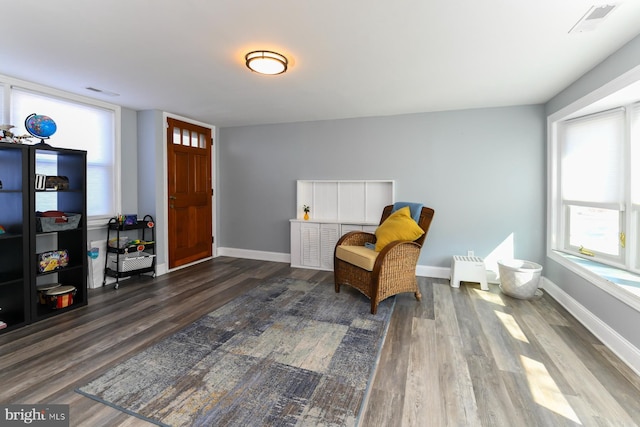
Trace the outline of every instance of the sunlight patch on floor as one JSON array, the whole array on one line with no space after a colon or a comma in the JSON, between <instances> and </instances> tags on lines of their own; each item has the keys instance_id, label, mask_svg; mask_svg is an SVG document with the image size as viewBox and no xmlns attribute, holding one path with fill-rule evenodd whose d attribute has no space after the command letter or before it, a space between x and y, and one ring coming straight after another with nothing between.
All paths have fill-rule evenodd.
<instances>
[{"instance_id":1,"label":"sunlight patch on floor","mask_svg":"<svg viewBox=\"0 0 640 427\"><path fill-rule=\"evenodd\" d=\"M485 291L483 291L479 289L472 289L472 290L477 296L486 301L494 304L499 305L504 307L505 305L500 296L500 295L491 292Z\"/></svg>"},{"instance_id":2,"label":"sunlight patch on floor","mask_svg":"<svg viewBox=\"0 0 640 427\"><path fill-rule=\"evenodd\" d=\"M510 334L514 338L525 343L529 343L528 339L517 323L512 315L500 311L494 310L494 312Z\"/></svg>"},{"instance_id":3,"label":"sunlight patch on floor","mask_svg":"<svg viewBox=\"0 0 640 427\"><path fill-rule=\"evenodd\" d=\"M526 373L530 391L535 402L553 412L581 425L583 425L569 403L560 390L543 364L525 356L521 355L520 357L522 365Z\"/></svg>"}]
</instances>

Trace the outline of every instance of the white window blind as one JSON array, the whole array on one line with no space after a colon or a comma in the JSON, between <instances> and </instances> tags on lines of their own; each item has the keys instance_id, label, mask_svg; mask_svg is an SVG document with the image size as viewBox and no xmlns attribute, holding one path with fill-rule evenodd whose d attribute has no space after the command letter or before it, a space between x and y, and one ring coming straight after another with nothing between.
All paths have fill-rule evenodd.
<instances>
[{"instance_id":1,"label":"white window blind","mask_svg":"<svg viewBox=\"0 0 640 427\"><path fill-rule=\"evenodd\" d=\"M631 114L631 128L630 149L631 163L630 167L631 177L631 201L635 206L640 205L640 103L634 105Z\"/></svg>"},{"instance_id":2,"label":"white window blind","mask_svg":"<svg viewBox=\"0 0 640 427\"><path fill-rule=\"evenodd\" d=\"M634 264L635 270L640 270L640 103L636 103L631 110L630 151L630 193L632 209L631 216L631 226L627 240L629 240L632 256L635 251Z\"/></svg>"},{"instance_id":3,"label":"white window blind","mask_svg":"<svg viewBox=\"0 0 640 427\"><path fill-rule=\"evenodd\" d=\"M563 123L561 127L562 137L561 155L562 168L561 172L562 196L564 200L622 205L624 201L624 188L621 170L623 166L624 140L624 109L617 110L571 120Z\"/></svg>"},{"instance_id":4,"label":"white window blind","mask_svg":"<svg viewBox=\"0 0 640 427\"><path fill-rule=\"evenodd\" d=\"M115 111L90 105L74 102L43 94L12 87L11 96L11 111L12 123L17 127L13 130L16 135L27 134L24 124L25 118L34 113L51 117L56 123L58 131L46 143L54 147L87 150L87 209L89 217L113 217L116 213L116 189L114 174L115 150Z\"/></svg>"}]
</instances>

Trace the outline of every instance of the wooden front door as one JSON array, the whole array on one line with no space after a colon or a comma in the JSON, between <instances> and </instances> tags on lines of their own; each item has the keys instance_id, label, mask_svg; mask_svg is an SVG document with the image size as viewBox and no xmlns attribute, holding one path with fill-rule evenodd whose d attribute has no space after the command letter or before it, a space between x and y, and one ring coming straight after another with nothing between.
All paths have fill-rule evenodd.
<instances>
[{"instance_id":1,"label":"wooden front door","mask_svg":"<svg viewBox=\"0 0 640 427\"><path fill-rule=\"evenodd\" d=\"M168 118L167 138L168 176L168 242L169 268L173 268L212 256L212 212L211 129Z\"/></svg>"}]
</instances>

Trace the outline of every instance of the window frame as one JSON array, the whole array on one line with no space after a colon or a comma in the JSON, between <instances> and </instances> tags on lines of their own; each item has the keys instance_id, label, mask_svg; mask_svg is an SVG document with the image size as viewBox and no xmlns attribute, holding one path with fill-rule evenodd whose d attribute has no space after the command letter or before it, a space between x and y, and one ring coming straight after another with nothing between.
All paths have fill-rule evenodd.
<instances>
[{"instance_id":1,"label":"window frame","mask_svg":"<svg viewBox=\"0 0 640 427\"><path fill-rule=\"evenodd\" d=\"M634 309L640 312L640 297L597 273L597 269L588 268L570 258L575 255L558 249L563 240L565 213L562 203L559 175L560 171L559 140L559 123L564 120L603 111L623 105L631 106L638 103L640 99L636 90L631 97L623 91L640 87L640 66L609 82L567 105L547 115L547 258L599 288ZM640 238L635 246L627 245L626 254L627 265L633 265L632 270L621 266L609 267L623 274L636 273L640 270ZM636 204L624 208L623 216L628 228L627 232L631 232L638 237L640 230L640 206ZM631 172L629 167L625 166L625 179L631 181ZM624 102L612 103L612 99L624 99ZM629 152L624 152L624 159L630 159ZM627 115L631 114L629 107ZM628 193L625 198L629 199Z\"/></svg>"},{"instance_id":2,"label":"window frame","mask_svg":"<svg viewBox=\"0 0 640 427\"><path fill-rule=\"evenodd\" d=\"M18 79L0 74L0 85L3 89L2 106L1 110L3 123L10 123L11 103L11 93L13 89L33 92L47 97L58 98L66 102L88 105L94 107L112 111L113 115L114 157L112 167L113 177L112 186L114 194L114 212L103 215L95 215L87 217L87 226L89 230L104 228L109 219L121 211L122 201L121 174L120 160L121 152L121 106L68 92L42 85Z\"/></svg>"},{"instance_id":3,"label":"window frame","mask_svg":"<svg viewBox=\"0 0 640 427\"><path fill-rule=\"evenodd\" d=\"M619 268L625 268L626 252L626 248L621 248L618 256L603 252L594 247L588 246L583 248L594 253L593 257L583 254L578 246L572 245L570 239L570 233L571 229L570 224L570 208L574 206L579 207L605 209L618 212L618 227L619 233L626 229L625 210L618 207L617 205L604 203L594 203L566 200L561 200L561 207L563 214L561 229L563 230L562 237L562 251L582 258L595 260Z\"/></svg>"},{"instance_id":4,"label":"window frame","mask_svg":"<svg viewBox=\"0 0 640 427\"><path fill-rule=\"evenodd\" d=\"M557 224L554 228L557 232L555 243L551 245L551 249L585 259L590 260L634 273L640 275L640 270L630 254L637 251L640 239L636 238L629 241L623 246L619 244L619 255L614 255L605 253L591 247L584 247L594 255L584 255L576 246L571 245L570 238L570 206L601 208L618 212L618 221L619 233L623 233L627 236L635 236L632 232L633 224L629 216L631 205L631 177L630 173L632 160L630 155L631 143L631 112L638 107L640 100L636 102L620 105L613 110L623 108L624 128L622 143L622 158L624 162L617 177L623 182L623 199L619 202L598 202L567 200L562 196L562 160L565 131L563 126L565 122L596 115L605 114L613 109L599 111L582 116L557 120L554 125L553 136L555 143L549 153L553 158L556 169L554 175L557 187L556 192L558 199L554 200L557 212L552 212L552 221Z\"/></svg>"}]
</instances>

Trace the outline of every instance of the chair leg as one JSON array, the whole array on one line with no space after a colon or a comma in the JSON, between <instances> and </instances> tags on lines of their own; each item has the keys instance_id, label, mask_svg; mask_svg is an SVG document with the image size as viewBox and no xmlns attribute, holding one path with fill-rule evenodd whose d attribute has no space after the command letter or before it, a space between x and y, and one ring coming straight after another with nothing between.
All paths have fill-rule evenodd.
<instances>
[{"instance_id":1,"label":"chair leg","mask_svg":"<svg viewBox=\"0 0 640 427\"><path fill-rule=\"evenodd\" d=\"M336 282L335 285L335 292L338 293L340 292L340 284Z\"/></svg>"},{"instance_id":2,"label":"chair leg","mask_svg":"<svg viewBox=\"0 0 640 427\"><path fill-rule=\"evenodd\" d=\"M371 314L375 315L377 313L377 309L378 303L376 302L374 298L372 298L371 301Z\"/></svg>"}]
</instances>

